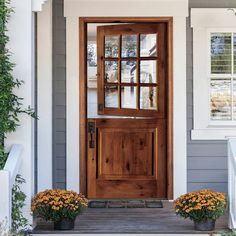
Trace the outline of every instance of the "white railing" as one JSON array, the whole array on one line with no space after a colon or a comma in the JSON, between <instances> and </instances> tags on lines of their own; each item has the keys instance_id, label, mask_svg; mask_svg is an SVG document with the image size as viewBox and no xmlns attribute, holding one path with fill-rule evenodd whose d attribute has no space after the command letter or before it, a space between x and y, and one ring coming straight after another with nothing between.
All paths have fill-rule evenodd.
<instances>
[{"instance_id":1,"label":"white railing","mask_svg":"<svg viewBox=\"0 0 236 236\"><path fill-rule=\"evenodd\" d=\"M228 141L228 188L229 208L229 228L234 229L236 229L236 186L235 187L236 183L236 138L229 138Z\"/></svg>"},{"instance_id":2,"label":"white railing","mask_svg":"<svg viewBox=\"0 0 236 236\"><path fill-rule=\"evenodd\" d=\"M8 156L7 162L6 163L4 169L0 171L0 222L7 220L7 227L9 228L11 224L11 206L12 188L14 184L15 180L16 177L19 172L19 169L22 161L21 156L22 151L23 149L22 145L13 145Z\"/></svg>"}]
</instances>

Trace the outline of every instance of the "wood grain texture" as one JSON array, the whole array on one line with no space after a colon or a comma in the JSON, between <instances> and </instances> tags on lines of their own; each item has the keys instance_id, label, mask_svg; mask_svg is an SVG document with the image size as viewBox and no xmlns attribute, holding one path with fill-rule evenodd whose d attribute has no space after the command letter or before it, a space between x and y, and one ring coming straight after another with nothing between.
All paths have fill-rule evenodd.
<instances>
[{"instance_id":1,"label":"wood grain texture","mask_svg":"<svg viewBox=\"0 0 236 236\"><path fill-rule=\"evenodd\" d=\"M88 196L90 199L95 198L158 198L167 199L166 188L166 149L165 140L166 138L164 129L165 125L165 120L145 119L94 119L96 126L96 137L94 137L96 144L95 148L88 148L88 187Z\"/></svg>"},{"instance_id":2,"label":"wood grain texture","mask_svg":"<svg viewBox=\"0 0 236 236\"><path fill-rule=\"evenodd\" d=\"M158 23L166 23L167 27L167 50L165 55L167 55L167 63L165 72L166 76L167 89L165 98L167 102L166 114L167 116L167 121L164 129L167 133L167 137L165 141L162 146L167 146L166 161L167 159L166 167L167 171L166 176L167 193L168 199L173 199L173 61L173 39L172 33L173 29L172 22L172 17L83 17L79 19L80 23L80 91L80 190L86 194L87 189L88 185L87 178L87 169L88 165L87 160L87 92L86 94L87 80L86 82L87 74L86 60L87 56L86 54L87 30L87 24L90 23ZM134 116L132 113L129 115Z\"/></svg>"},{"instance_id":3,"label":"wood grain texture","mask_svg":"<svg viewBox=\"0 0 236 236\"><path fill-rule=\"evenodd\" d=\"M137 24L131 24L111 25L101 26L97 27L97 39L98 79L98 103L103 108L98 110L98 114L103 115L127 116L148 117L166 118L166 90L167 80L165 72L166 68L166 62L165 51L167 50L166 45L166 24L164 23L148 24L141 23ZM140 34L146 35L151 34L156 34L157 42L157 56L153 57L140 57ZM140 90L141 86L152 88L156 88L158 90L155 103L157 104L157 109L140 109ZM157 73L154 79L155 83L140 83L140 64L143 60L156 61L156 69ZM137 107L133 109L122 108L121 103L121 90L122 86L135 86L137 92L136 101ZM130 60L135 61L137 66L137 75L136 82L128 83L123 83L121 80L121 62ZM128 35L136 35L137 39L136 53L135 57L121 57L122 37ZM105 57L105 38L108 36L119 36L120 40L119 41L118 56L115 58L109 57ZM119 91L118 94L118 108L110 108L105 106L105 86L117 86ZM118 79L117 83L106 82L105 75L105 70L104 66L106 61L114 61L118 63Z\"/></svg>"},{"instance_id":4,"label":"wood grain texture","mask_svg":"<svg viewBox=\"0 0 236 236\"><path fill-rule=\"evenodd\" d=\"M80 155L80 190L83 194L87 195L87 185L86 181L87 171L87 163L86 159L87 155L87 24L81 19L79 19L79 74L79 97L80 95L79 104L79 115L80 133L80 137L79 141L80 151L79 155Z\"/></svg>"}]
</instances>

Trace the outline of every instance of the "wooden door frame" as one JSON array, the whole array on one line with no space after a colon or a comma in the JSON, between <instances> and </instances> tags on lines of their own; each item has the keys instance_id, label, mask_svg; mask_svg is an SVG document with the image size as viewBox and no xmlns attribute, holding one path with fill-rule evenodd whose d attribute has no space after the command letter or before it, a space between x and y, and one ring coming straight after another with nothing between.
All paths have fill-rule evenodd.
<instances>
[{"instance_id":1,"label":"wooden door frame","mask_svg":"<svg viewBox=\"0 0 236 236\"><path fill-rule=\"evenodd\" d=\"M79 133L80 141L79 145L80 149L80 191L86 195L87 195L87 25L90 23L158 23L167 23L167 47L168 51L167 62L167 76L168 80L167 85L167 199L173 199L173 17L80 17L79 20L79 88L79 109L80 135Z\"/></svg>"}]
</instances>

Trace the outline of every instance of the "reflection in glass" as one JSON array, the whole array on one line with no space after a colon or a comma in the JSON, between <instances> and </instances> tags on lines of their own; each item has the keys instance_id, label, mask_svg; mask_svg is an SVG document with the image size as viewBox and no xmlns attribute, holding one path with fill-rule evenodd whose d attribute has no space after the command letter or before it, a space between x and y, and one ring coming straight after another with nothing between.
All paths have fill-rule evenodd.
<instances>
[{"instance_id":1,"label":"reflection in glass","mask_svg":"<svg viewBox=\"0 0 236 236\"><path fill-rule=\"evenodd\" d=\"M233 80L233 119L236 120L236 78L234 79Z\"/></svg>"},{"instance_id":2,"label":"reflection in glass","mask_svg":"<svg viewBox=\"0 0 236 236\"><path fill-rule=\"evenodd\" d=\"M122 83L135 83L136 81L136 61L122 61L121 64L121 79Z\"/></svg>"},{"instance_id":3,"label":"reflection in glass","mask_svg":"<svg viewBox=\"0 0 236 236\"><path fill-rule=\"evenodd\" d=\"M140 56L143 57L152 57L157 56L157 34L141 34L140 37Z\"/></svg>"},{"instance_id":4,"label":"reflection in glass","mask_svg":"<svg viewBox=\"0 0 236 236\"><path fill-rule=\"evenodd\" d=\"M144 60L140 62L140 83L157 83L157 61L155 60Z\"/></svg>"},{"instance_id":5,"label":"reflection in glass","mask_svg":"<svg viewBox=\"0 0 236 236\"><path fill-rule=\"evenodd\" d=\"M153 110L157 110L157 88L155 87L140 87L140 109Z\"/></svg>"},{"instance_id":6,"label":"reflection in glass","mask_svg":"<svg viewBox=\"0 0 236 236\"><path fill-rule=\"evenodd\" d=\"M116 58L118 57L119 45L119 36L105 36L105 55L106 59L108 57Z\"/></svg>"},{"instance_id":7,"label":"reflection in glass","mask_svg":"<svg viewBox=\"0 0 236 236\"><path fill-rule=\"evenodd\" d=\"M137 55L137 36L135 35L123 35L122 38L122 57L136 57Z\"/></svg>"},{"instance_id":8,"label":"reflection in glass","mask_svg":"<svg viewBox=\"0 0 236 236\"><path fill-rule=\"evenodd\" d=\"M211 98L210 102L211 108L211 119L214 120L230 120L231 118L231 83L230 79L211 79L210 88L210 92Z\"/></svg>"},{"instance_id":9,"label":"reflection in glass","mask_svg":"<svg viewBox=\"0 0 236 236\"><path fill-rule=\"evenodd\" d=\"M211 36L211 73L214 74L231 74L231 34L229 33L212 33Z\"/></svg>"},{"instance_id":10,"label":"reflection in glass","mask_svg":"<svg viewBox=\"0 0 236 236\"><path fill-rule=\"evenodd\" d=\"M105 107L110 108L118 108L118 86L105 86Z\"/></svg>"},{"instance_id":11,"label":"reflection in glass","mask_svg":"<svg viewBox=\"0 0 236 236\"><path fill-rule=\"evenodd\" d=\"M121 89L121 103L122 108L131 108L135 109L136 107L136 87L134 86L122 86Z\"/></svg>"},{"instance_id":12,"label":"reflection in glass","mask_svg":"<svg viewBox=\"0 0 236 236\"><path fill-rule=\"evenodd\" d=\"M236 34L234 34L234 40L233 38L234 42L234 74L236 74Z\"/></svg>"},{"instance_id":13,"label":"reflection in glass","mask_svg":"<svg viewBox=\"0 0 236 236\"><path fill-rule=\"evenodd\" d=\"M104 77L105 83L107 82L114 83L118 82L118 62L116 61L105 61L105 73Z\"/></svg>"}]
</instances>

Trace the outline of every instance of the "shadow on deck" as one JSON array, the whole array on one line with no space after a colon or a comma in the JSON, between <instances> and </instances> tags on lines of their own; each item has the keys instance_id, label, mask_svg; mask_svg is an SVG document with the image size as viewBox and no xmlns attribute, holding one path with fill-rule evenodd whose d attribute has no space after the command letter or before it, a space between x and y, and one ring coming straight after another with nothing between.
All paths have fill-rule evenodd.
<instances>
[{"instance_id":1,"label":"shadow on deck","mask_svg":"<svg viewBox=\"0 0 236 236\"><path fill-rule=\"evenodd\" d=\"M216 224L216 228L214 232L201 232L193 230L193 223L187 219L183 219L180 217L175 215L173 208L173 203L169 202L163 202L163 208L94 208L90 208L76 219L75 229L72 231L54 231L52 224L40 222L34 230L33 234L85 234L89 233L93 234L110 233L133 233L174 234L211 234L228 230L228 216L226 215L217 220Z\"/></svg>"}]
</instances>

